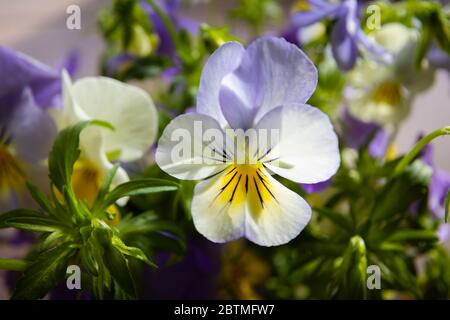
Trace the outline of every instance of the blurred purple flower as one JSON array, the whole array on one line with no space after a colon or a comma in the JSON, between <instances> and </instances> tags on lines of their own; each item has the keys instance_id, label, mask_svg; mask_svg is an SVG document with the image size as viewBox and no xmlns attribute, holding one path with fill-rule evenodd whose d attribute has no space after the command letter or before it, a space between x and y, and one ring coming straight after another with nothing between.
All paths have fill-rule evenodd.
<instances>
[{"instance_id":1,"label":"blurred purple flower","mask_svg":"<svg viewBox=\"0 0 450 320\"><path fill-rule=\"evenodd\" d=\"M176 49L169 32L162 20L149 3L145 1L141 1L141 5L149 16L159 38L158 54L166 55L171 58L175 58ZM184 29L190 33L194 34L198 31L199 24L192 20L183 17L178 14L180 4L180 0L156 0L155 2L169 18L171 20L177 31Z\"/></svg>"},{"instance_id":2,"label":"blurred purple flower","mask_svg":"<svg viewBox=\"0 0 450 320\"><path fill-rule=\"evenodd\" d=\"M443 69L449 71L450 71L450 56L442 50L440 48L433 46L429 51L427 55L427 57L432 67L436 68L437 69Z\"/></svg>"},{"instance_id":3,"label":"blurred purple flower","mask_svg":"<svg viewBox=\"0 0 450 320\"><path fill-rule=\"evenodd\" d=\"M374 135L368 147L370 155L375 158L379 158L385 155L388 148L389 140L387 133L382 128L376 124L363 122L351 115L347 108L344 108L341 115L341 127L344 144L348 147L355 149L360 148L373 133Z\"/></svg>"},{"instance_id":4,"label":"blurred purple flower","mask_svg":"<svg viewBox=\"0 0 450 320\"><path fill-rule=\"evenodd\" d=\"M25 186L25 181L29 180L43 188L47 187L47 175L44 160L46 159L56 132L56 127L46 109L50 107L59 107L61 99L61 70L51 68L21 53L16 52L9 48L0 46L0 76L2 80L0 84L0 213L15 208L20 204L27 203L29 199ZM77 63L77 55L71 54L61 67L73 73Z\"/></svg>"},{"instance_id":5,"label":"blurred purple flower","mask_svg":"<svg viewBox=\"0 0 450 320\"><path fill-rule=\"evenodd\" d=\"M211 242L203 238L194 238L188 241L186 255L182 261L172 266L161 266L167 260L167 256L160 255L158 262L161 267L156 270L146 269L144 288L144 298L155 299L212 299L216 297L216 280L220 270L220 255L222 250L222 246Z\"/></svg>"},{"instance_id":6,"label":"blurred purple flower","mask_svg":"<svg viewBox=\"0 0 450 320\"><path fill-rule=\"evenodd\" d=\"M302 28L316 23L325 18L337 20L331 35L331 42L332 52L339 68L346 71L353 68L359 55L359 46L363 47L373 56L382 60L388 60L389 58L385 49L380 46L375 44L368 39L363 31L360 27L360 23L358 3L356 0L347 0L337 4L331 4L323 0L308 0L309 7L308 10L301 11L294 14L291 21L292 25L297 28ZM291 38L294 31L288 29L286 35Z\"/></svg>"},{"instance_id":7,"label":"blurred purple flower","mask_svg":"<svg viewBox=\"0 0 450 320\"><path fill-rule=\"evenodd\" d=\"M442 244L446 243L450 238L450 225L444 223L440 225L437 232L439 241Z\"/></svg>"},{"instance_id":8,"label":"blurred purple flower","mask_svg":"<svg viewBox=\"0 0 450 320\"><path fill-rule=\"evenodd\" d=\"M53 69L21 53L15 51L7 47L0 46L0 79L2 79L0 86L0 98L5 98L5 96L20 95L24 88L29 88L37 106L43 108L54 107L58 107L61 90L61 69L65 69L72 75L77 67L78 57L77 53L71 53L63 63L59 69Z\"/></svg>"}]
</instances>

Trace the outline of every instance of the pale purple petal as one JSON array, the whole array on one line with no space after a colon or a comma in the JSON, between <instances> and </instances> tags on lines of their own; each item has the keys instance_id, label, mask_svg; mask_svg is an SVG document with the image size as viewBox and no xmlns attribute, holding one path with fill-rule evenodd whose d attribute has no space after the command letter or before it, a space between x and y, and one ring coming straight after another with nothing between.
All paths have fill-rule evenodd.
<instances>
[{"instance_id":1,"label":"pale purple petal","mask_svg":"<svg viewBox=\"0 0 450 320\"><path fill-rule=\"evenodd\" d=\"M248 48L242 58L241 64L232 74L228 75L224 78L224 84L238 95L242 101L252 109L258 110L253 123L255 123L270 110L279 106L291 103L303 104L308 100L316 88L317 82L317 71L314 65L304 53L296 46L281 38L271 37L263 37L254 41Z\"/></svg>"},{"instance_id":2,"label":"pale purple petal","mask_svg":"<svg viewBox=\"0 0 450 320\"><path fill-rule=\"evenodd\" d=\"M342 134L344 141L345 145L351 148L358 149L362 144L366 142L370 134L374 132L379 128L376 124L363 122L356 118L351 115L347 108L344 108L342 112L341 118L341 122Z\"/></svg>"},{"instance_id":3,"label":"pale purple petal","mask_svg":"<svg viewBox=\"0 0 450 320\"><path fill-rule=\"evenodd\" d=\"M216 50L208 59L203 69L197 96L197 112L203 114L211 116L218 121L223 127L228 123L222 113L219 101L219 93L222 81L225 76L235 70L239 65L244 54L245 50L242 45L236 42L228 42Z\"/></svg>"},{"instance_id":4,"label":"pale purple petal","mask_svg":"<svg viewBox=\"0 0 450 320\"><path fill-rule=\"evenodd\" d=\"M307 11L301 11L294 14L291 19L292 24L298 27L305 27L320 21L326 17L333 18L339 11L341 6L331 5L324 1L313 0L309 2L311 9Z\"/></svg>"},{"instance_id":5,"label":"pale purple petal","mask_svg":"<svg viewBox=\"0 0 450 320\"><path fill-rule=\"evenodd\" d=\"M48 107L45 97L49 96L40 92L49 84L52 86L55 80L59 80L60 75L58 71L50 68L43 64L23 54L15 52L7 47L0 46L0 77L1 81L0 88L0 96L2 96L23 90L26 86L30 87L34 94L39 97L38 104L43 107Z\"/></svg>"},{"instance_id":6,"label":"pale purple petal","mask_svg":"<svg viewBox=\"0 0 450 320\"><path fill-rule=\"evenodd\" d=\"M333 29L331 37L332 49L333 55L339 68L343 70L349 70L353 68L356 62L356 60L359 54L355 35L350 33L347 27L347 23L346 19L339 19Z\"/></svg>"},{"instance_id":7,"label":"pale purple petal","mask_svg":"<svg viewBox=\"0 0 450 320\"><path fill-rule=\"evenodd\" d=\"M292 24L296 26L297 27L305 27L311 25L320 21L334 12L334 9L330 9L327 11L304 11L296 13L291 19Z\"/></svg>"},{"instance_id":8,"label":"pale purple petal","mask_svg":"<svg viewBox=\"0 0 450 320\"><path fill-rule=\"evenodd\" d=\"M8 125L11 138L11 143L17 153L17 157L24 162L33 163L41 160L47 158L49 152L56 134L56 127L52 119L48 113L37 106L33 98L31 90L27 87L22 93L17 101L13 114Z\"/></svg>"},{"instance_id":9,"label":"pale purple petal","mask_svg":"<svg viewBox=\"0 0 450 320\"><path fill-rule=\"evenodd\" d=\"M386 132L386 131L381 128L380 127L369 145L369 150L368 150L370 155L375 158L380 158L384 156L389 146L389 136Z\"/></svg>"},{"instance_id":10,"label":"pale purple petal","mask_svg":"<svg viewBox=\"0 0 450 320\"><path fill-rule=\"evenodd\" d=\"M439 243L443 244L447 242L450 238L450 225L448 224L441 224L439 227L437 232L439 240Z\"/></svg>"},{"instance_id":11,"label":"pale purple petal","mask_svg":"<svg viewBox=\"0 0 450 320\"><path fill-rule=\"evenodd\" d=\"M219 99L222 112L227 121L231 128L237 129L238 128L246 129L251 128L256 109L252 108L248 101L244 101L246 96L239 96L238 92L234 91L233 88L230 88L222 84L219 95Z\"/></svg>"}]
</instances>

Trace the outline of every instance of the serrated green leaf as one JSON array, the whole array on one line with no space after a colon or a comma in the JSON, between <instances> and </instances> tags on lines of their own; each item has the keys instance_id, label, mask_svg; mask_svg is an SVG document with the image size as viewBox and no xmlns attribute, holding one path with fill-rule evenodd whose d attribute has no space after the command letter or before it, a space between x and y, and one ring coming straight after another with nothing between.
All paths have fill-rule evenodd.
<instances>
[{"instance_id":1,"label":"serrated green leaf","mask_svg":"<svg viewBox=\"0 0 450 320\"><path fill-rule=\"evenodd\" d=\"M16 300L32 300L41 298L58 284L64 278L69 261L76 251L76 250L66 246L60 246L60 247L49 250L38 255L35 261L31 262L21 278L17 282L13 293L11 299Z\"/></svg>"},{"instance_id":2,"label":"serrated green leaf","mask_svg":"<svg viewBox=\"0 0 450 320\"><path fill-rule=\"evenodd\" d=\"M156 268L157 266L154 262L150 260L144 252L140 249L135 247L127 246L119 237L115 236L113 236L112 241L112 245L116 247L119 251L125 255L131 256L146 263L148 265Z\"/></svg>"},{"instance_id":3,"label":"serrated green leaf","mask_svg":"<svg viewBox=\"0 0 450 320\"><path fill-rule=\"evenodd\" d=\"M136 291L134 283L134 280L131 275L126 258L124 256L114 245L109 245L103 248L103 260L106 267L109 271L112 277L115 281L125 292L131 296L136 296Z\"/></svg>"}]
</instances>

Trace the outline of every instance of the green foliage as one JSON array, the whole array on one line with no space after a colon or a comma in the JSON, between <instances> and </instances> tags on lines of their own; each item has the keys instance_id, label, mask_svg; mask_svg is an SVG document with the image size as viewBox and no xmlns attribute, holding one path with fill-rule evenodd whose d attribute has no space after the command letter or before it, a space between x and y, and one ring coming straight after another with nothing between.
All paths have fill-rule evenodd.
<instances>
[{"instance_id":1,"label":"green foliage","mask_svg":"<svg viewBox=\"0 0 450 320\"><path fill-rule=\"evenodd\" d=\"M154 214L145 214L134 217L130 215L116 227L110 224L108 209L122 198L145 194L177 191L178 186L175 182L159 179L140 179L130 181L110 190L110 185L119 165L114 166L105 178L94 205L90 207L82 201L76 198L72 189L71 180L73 167L80 154L78 144L81 131L91 125L110 126L98 121L80 123L62 130L56 139L49 157L49 172L53 193L52 198L48 199L41 191L31 184L27 184L30 193L40 207L40 211L21 209L8 212L0 216L0 228L14 228L41 234L41 243L30 257L23 275L17 282L12 299L39 299L52 290L54 286L63 281L69 264L77 264L87 271L86 279L90 284L94 297L99 298L115 295L125 298L135 298L137 294L135 282L135 276L129 267L130 259L136 259L152 267L156 267L153 257L154 248L170 250L178 245L175 254L181 254L184 248L182 244L181 231L170 222L162 220ZM142 236L150 236L164 232L171 235L166 248L159 243L155 246L151 241L137 241Z\"/></svg>"},{"instance_id":2,"label":"green foliage","mask_svg":"<svg viewBox=\"0 0 450 320\"><path fill-rule=\"evenodd\" d=\"M231 18L235 19L240 20L248 24L251 28L254 34L260 34L263 30L263 26L267 25L268 21L280 19L282 14L282 9L278 1L270 0L239 0L238 5L230 10L229 14Z\"/></svg>"}]
</instances>

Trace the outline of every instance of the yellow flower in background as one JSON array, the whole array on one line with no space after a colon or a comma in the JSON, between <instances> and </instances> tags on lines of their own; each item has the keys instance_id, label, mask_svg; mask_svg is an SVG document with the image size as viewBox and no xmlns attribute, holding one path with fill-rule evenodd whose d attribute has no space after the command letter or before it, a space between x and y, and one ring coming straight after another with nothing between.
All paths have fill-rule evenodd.
<instances>
[{"instance_id":1,"label":"yellow flower in background","mask_svg":"<svg viewBox=\"0 0 450 320\"><path fill-rule=\"evenodd\" d=\"M244 299L249 300L262 299L262 295L258 290L264 289L264 283L270 275L270 268L268 264L249 249L244 241L238 241L228 244L222 256L222 271L219 277L219 297L225 299Z\"/></svg>"},{"instance_id":2,"label":"yellow flower in background","mask_svg":"<svg viewBox=\"0 0 450 320\"><path fill-rule=\"evenodd\" d=\"M421 92L432 84L434 75L433 71L425 62L421 70L417 70L415 63L415 56L420 34L416 29L409 28L399 23L390 23L382 26L381 30L376 30L368 35L369 39L390 51L393 55L393 63L383 63L370 59L360 60L356 66L349 75L349 89L346 95L349 109L352 115L366 122L372 122L382 125L396 124L402 120L409 114L412 102L416 94Z\"/></svg>"}]
</instances>

